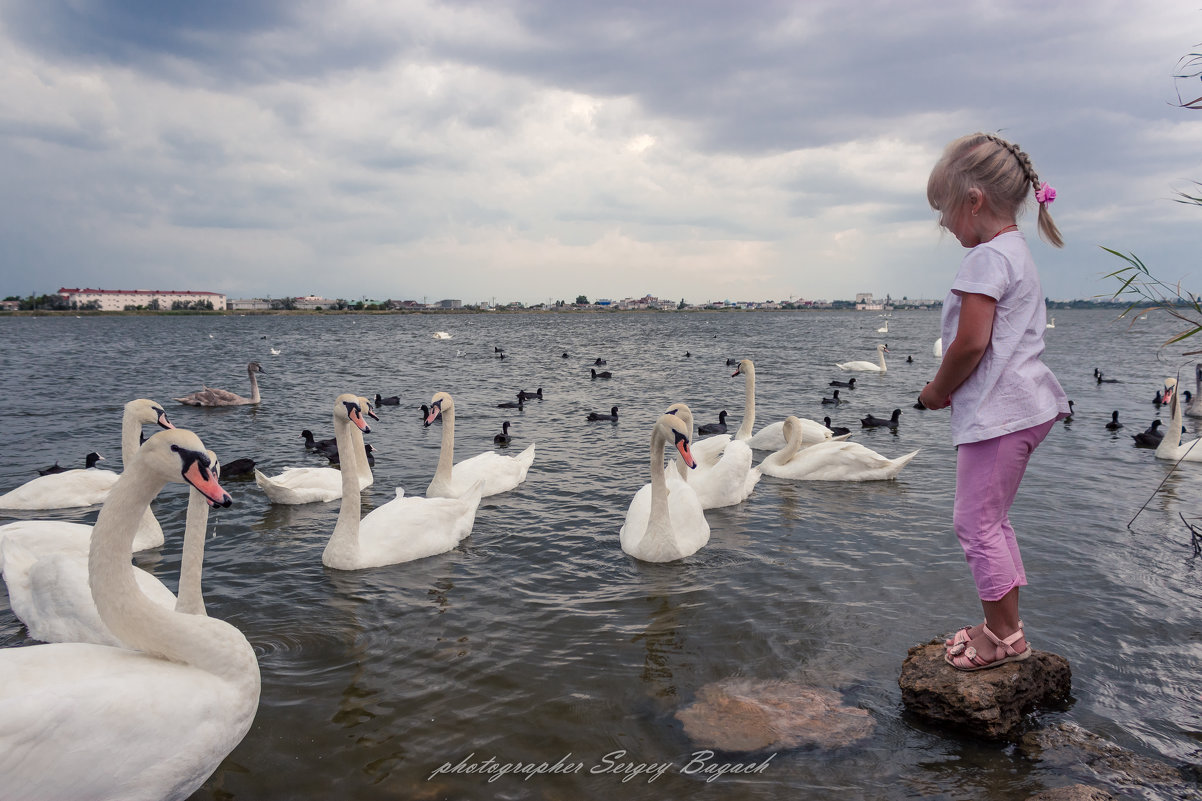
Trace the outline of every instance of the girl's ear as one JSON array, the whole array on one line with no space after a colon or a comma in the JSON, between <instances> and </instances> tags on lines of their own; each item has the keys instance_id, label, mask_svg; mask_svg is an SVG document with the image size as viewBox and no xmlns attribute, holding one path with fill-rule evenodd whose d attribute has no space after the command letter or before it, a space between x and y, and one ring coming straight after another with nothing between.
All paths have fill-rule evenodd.
<instances>
[{"instance_id":1,"label":"girl's ear","mask_svg":"<svg viewBox=\"0 0 1202 801\"><path fill-rule=\"evenodd\" d=\"M968 191L967 196L970 208L971 215L975 217L983 208L985 204L984 192L978 187L974 187Z\"/></svg>"}]
</instances>

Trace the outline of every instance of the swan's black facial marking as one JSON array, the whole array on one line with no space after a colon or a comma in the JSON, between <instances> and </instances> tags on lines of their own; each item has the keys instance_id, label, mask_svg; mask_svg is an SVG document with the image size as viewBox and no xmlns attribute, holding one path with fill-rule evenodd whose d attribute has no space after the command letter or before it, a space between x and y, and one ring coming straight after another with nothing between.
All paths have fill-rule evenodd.
<instances>
[{"instance_id":1,"label":"swan's black facial marking","mask_svg":"<svg viewBox=\"0 0 1202 801\"><path fill-rule=\"evenodd\" d=\"M429 412L424 422L424 426L427 427L432 424L432 422L440 416L442 411L442 400L440 399L432 402Z\"/></svg>"},{"instance_id":2,"label":"swan's black facial marking","mask_svg":"<svg viewBox=\"0 0 1202 801\"><path fill-rule=\"evenodd\" d=\"M232 498L217 484L217 474L211 469L212 463L206 453L185 448L178 445L172 445L171 450L179 454L182 464L181 475L185 482L194 487L206 497L212 506L229 507L232 503Z\"/></svg>"},{"instance_id":3,"label":"swan's black facial marking","mask_svg":"<svg viewBox=\"0 0 1202 801\"><path fill-rule=\"evenodd\" d=\"M168 419L164 409L155 405L152 409L156 416L156 422L161 428L170 430L175 428L173 424Z\"/></svg>"},{"instance_id":4,"label":"swan's black facial marking","mask_svg":"<svg viewBox=\"0 0 1202 801\"><path fill-rule=\"evenodd\" d=\"M359 402L347 401L342 402L346 408L347 418L365 433L370 433L370 428L363 419Z\"/></svg>"},{"instance_id":5,"label":"swan's black facial marking","mask_svg":"<svg viewBox=\"0 0 1202 801\"><path fill-rule=\"evenodd\" d=\"M198 472L202 480L209 481L213 477L210 472L211 462L207 454L197 451L190 450L177 445L172 445L171 450L179 454L183 465L182 472L185 473L195 464Z\"/></svg>"},{"instance_id":6,"label":"swan's black facial marking","mask_svg":"<svg viewBox=\"0 0 1202 801\"><path fill-rule=\"evenodd\" d=\"M675 447L681 455L686 465L692 469L696 469L696 463L691 454L689 447L689 438L680 432L673 430L675 443Z\"/></svg>"}]
</instances>

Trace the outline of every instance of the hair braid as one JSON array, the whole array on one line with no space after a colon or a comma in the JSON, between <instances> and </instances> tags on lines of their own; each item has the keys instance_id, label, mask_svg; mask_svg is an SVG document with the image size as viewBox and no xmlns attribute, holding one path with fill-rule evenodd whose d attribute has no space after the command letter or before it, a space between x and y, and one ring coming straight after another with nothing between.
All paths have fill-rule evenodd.
<instances>
[{"instance_id":1,"label":"hair braid","mask_svg":"<svg viewBox=\"0 0 1202 801\"><path fill-rule=\"evenodd\" d=\"M1000 208L1017 215L1029 192L1038 192L1041 187L1039 177L1029 157L1020 146L992 133L980 132L960 138L949 145L928 181L928 200L936 210L954 206L958 198L964 197L972 184L980 185ZM1049 211L1047 203L1038 203L1038 228L1041 236L1053 246L1062 247L1063 241ZM1013 162L1002 155L1003 151L1013 157ZM983 147L987 141L993 148Z\"/></svg>"},{"instance_id":2,"label":"hair braid","mask_svg":"<svg viewBox=\"0 0 1202 801\"><path fill-rule=\"evenodd\" d=\"M1063 240L1057 227L1052 219L1046 203L1037 203L1038 209L1037 223L1040 233L1046 241L1056 247L1063 247ZM1038 192L1041 186L1039 177L1028 155L1015 144L1011 150L1021 165L1034 193Z\"/></svg>"}]
</instances>

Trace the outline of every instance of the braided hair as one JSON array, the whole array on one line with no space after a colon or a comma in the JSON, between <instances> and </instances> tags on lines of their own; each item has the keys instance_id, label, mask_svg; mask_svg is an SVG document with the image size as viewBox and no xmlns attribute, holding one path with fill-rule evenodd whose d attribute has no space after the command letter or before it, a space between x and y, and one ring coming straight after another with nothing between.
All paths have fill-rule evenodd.
<instances>
[{"instance_id":1,"label":"braided hair","mask_svg":"<svg viewBox=\"0 0 1202 801\"><path fill-rule=\"evenodd\" d=\"M999 210L1017 217L1029 192L1040 190L1041 183L1028 155L1016 144L1009 142L994 134L976 133L960 138L949 144L930 175L927 191L929 204L937 211L953 208L963 202L972 188L979 188ZM1063 247L1063 241L1045 203L1038 203L1038 229L1043 239L1056 247Z\"/></svg>"}]
</instances>

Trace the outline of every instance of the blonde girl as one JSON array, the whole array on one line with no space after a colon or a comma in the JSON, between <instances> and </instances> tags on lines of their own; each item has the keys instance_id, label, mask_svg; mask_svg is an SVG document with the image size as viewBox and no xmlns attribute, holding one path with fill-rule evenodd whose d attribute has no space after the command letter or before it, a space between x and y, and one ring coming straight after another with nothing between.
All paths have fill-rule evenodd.
<instances>
[{"instance_id":1,"label":"blonde girl","mask_svg":"<svg viewBox=\"0 0 1202 801\"><path fill-rule=\"evenodd\" d=\"M947 643L946 661L958 670L980 670L1027 658L1031 654L1019 615L1019 587L1028 584L1008 514L1031 455L1057 419L1069 414L1066 394L1042 360L1046 314L1044 298L1034 261L1016 219L1031 193L1038 206L1038 229L1044 240L1059 248L1064 244L1048 209L1056 190L1040 180L1030 160L1020 147L992 134L975 133L949 143L928 179L927 196L942 225L967 249L944 304L942 316L943 359L937 373L919 396L927 409L951 408L951 434L957 449L957 478L953 525L976 584L986 621L960 629Z\"/></svg>"}]
</instances>

